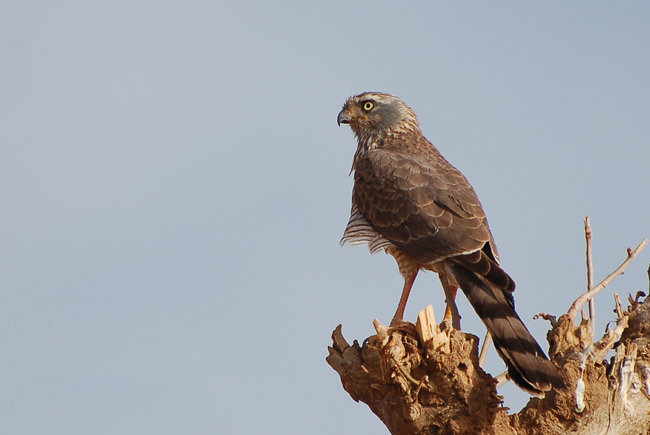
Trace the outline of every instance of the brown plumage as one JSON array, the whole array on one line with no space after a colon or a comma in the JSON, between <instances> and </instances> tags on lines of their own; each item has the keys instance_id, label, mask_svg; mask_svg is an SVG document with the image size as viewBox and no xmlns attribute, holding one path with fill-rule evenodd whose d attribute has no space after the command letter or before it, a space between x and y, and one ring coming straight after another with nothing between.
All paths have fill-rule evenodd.
<instances>
[{"instance_id":1,"label":"brown plumage","mask_svg":"<svg viewBox=\"0 0 650 435\"><path fill-rule=\"evenodd\" d=\"M506 364L511 377L516 384L532 394L540 396L560 381L555 369L514 310L514 281L499 265L498 253L479 199L467 179L441 155L437 149L422 135L415 113L397 97L388 94L367 92L348 99L338 116L338 123L349 124L357 138L358 144L353 163L354 183L351 216L341 243L358 244L367 243L373 252L383 249L395 257L405 281L401 299L391 325L401 322L409 292L419 270L426 269L439 273L442 282L455 294L455 289L460 287L492 335L496 349Z\"/></svg>"}]
</instances>

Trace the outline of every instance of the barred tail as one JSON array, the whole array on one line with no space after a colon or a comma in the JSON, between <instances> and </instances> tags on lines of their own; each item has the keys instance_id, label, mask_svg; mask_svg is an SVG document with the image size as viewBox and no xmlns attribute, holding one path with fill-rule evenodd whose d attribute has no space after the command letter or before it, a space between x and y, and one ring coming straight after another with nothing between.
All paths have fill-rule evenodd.
<instances>
[{"instance_id":1,"label":"barred tail","mask_svg":"<svg viewBox=\"0 0 650 435\"><path fill-rule=\"evenodd\" d=\"M453 258L448 265L450 271L492 336L496 350L507 365L510 377L518 386L533 395L541 397L554 386L561 386L562 382L555 368L514 310L514 302L511 293L514 289L514 283L505 271L501 268L482 251Z\"/></svg>"}]
</instances>

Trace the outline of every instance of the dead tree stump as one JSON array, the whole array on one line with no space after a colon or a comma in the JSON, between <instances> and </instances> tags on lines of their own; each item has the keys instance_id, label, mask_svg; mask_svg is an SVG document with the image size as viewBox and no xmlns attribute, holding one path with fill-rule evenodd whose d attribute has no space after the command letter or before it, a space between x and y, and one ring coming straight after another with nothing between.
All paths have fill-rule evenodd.
<instances>
[{"instance_id":1,"label":"dead tree stump","mask_svg":"<svg viewBox=\"0 0 650 435\"><path fill-rule=\"evenodd\" d=\"M552 323L547 336L550 345L549 357L558 369L567 388L554 388L542 398L531 398L526 406L517 413L509 415L497 391L497 381L483 370L478 361L478 337L454 329L446 323L436 324L432 306L420 312L416 324L407 322L388 328L375 321L376 334L366 339L362 346L355 340L351 345L343 338L341 324L333 332L327 363L339 374L344 388L355 401L363 401L382 420L392 434L416 435L421 434L568 434L650 434L650 302L642 302L643 293L628 297L628 306L624 309L616 294L617 324L594 342L593 327L589 319L584 319L576 326L575 316L581 306L598 292L592 289L578 298L567 314L558 319L546 314L539 315ZM644 242L636 251L628 250L627 262L643 248ZM620 268L597 286L604 288ZM615 355L606 361L607 354L613 348Z\"/></svg>"}]
</instances>

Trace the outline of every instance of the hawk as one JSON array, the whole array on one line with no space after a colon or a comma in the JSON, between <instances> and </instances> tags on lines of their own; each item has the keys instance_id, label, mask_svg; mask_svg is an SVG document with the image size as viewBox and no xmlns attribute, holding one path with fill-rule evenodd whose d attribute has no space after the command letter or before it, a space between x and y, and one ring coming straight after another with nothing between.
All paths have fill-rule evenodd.
<instances>
[{"instance_id":1,"label":"hawk","mask_svg":"<svg viewBox=\"0 0 650 435\"><path fill-rule=\"evenodd\" d=\"M481 204L474 190L462 173L449 163L421 132L418 120L413 110L397 97L384 93L366 92L349 98L338 115L337 124L349 124L357 139L357 147L353 160L354 183L351 213L341 244L367 244L373 253L383 249L394 257L404 280L402 294L391 326L401 323L409 293L419 270L430 270L438 273L446 291L448 306L454 306L453 301L457 288L461 289L492 336L496 350L506 364L511 379L524 390L539 397L561 381L554 367L515 311L513 293L516 284L499 265L497 249Z\"/></svg>"}]
</instances>

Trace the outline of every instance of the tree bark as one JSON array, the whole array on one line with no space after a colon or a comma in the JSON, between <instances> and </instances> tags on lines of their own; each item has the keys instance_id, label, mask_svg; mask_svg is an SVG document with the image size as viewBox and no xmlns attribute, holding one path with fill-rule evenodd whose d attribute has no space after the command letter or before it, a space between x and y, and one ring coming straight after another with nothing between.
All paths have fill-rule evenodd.
<instances>
[{"instance_id":1,"label":"tree bark","mask_svg":"<svg viewBox=\"0 0 650 435\"><path fill-rule=\"evenodd\" d=\"M542 398L532 398L522 410L512 415L501 405L502 397L497 394L497 381L480 367L478 357L478 337L454 329L446 323L436 324L431 307L419 314L416 324L405 322L393 328L387 328L375 321L376 334L365 340L361 347L356 340L350 346L343 337L340 324L334 331L327 361L340 376L344 388L354 400L365 402L384 423L392 434L618 434L650 434L650 303L640 303L638 294L636 299L629 298L629 305L625 311L619 306L616 328L607 332L600 340L594 342L589 321L584 319L576 326L573 318L566 314L556 320L546 314L553 328L546 334L550 345L549 356L560 372L566 387L553 389ZM616 354L608 361L604 359L611 348Z\"/></svg>"}]
</instances>

